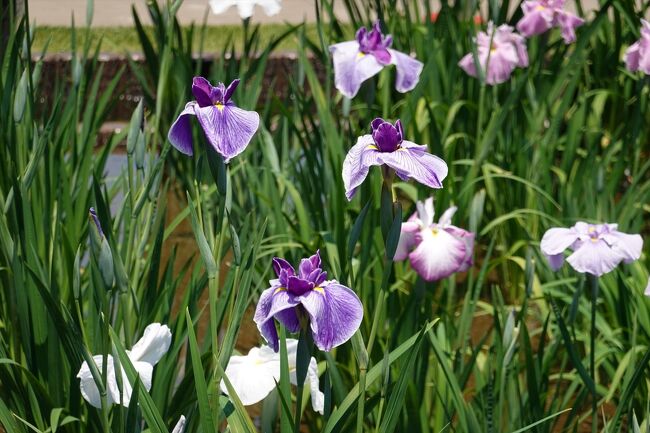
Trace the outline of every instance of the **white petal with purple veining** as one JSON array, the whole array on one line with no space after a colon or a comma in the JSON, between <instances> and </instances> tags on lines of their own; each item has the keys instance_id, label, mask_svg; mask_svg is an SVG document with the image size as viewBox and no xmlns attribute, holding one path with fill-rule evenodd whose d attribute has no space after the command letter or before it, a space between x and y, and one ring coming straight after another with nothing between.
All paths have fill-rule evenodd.
<instances>
[{"instance_id":1,"label":"white petal with purple veining","mask_svg":"<svg viewBox=\"0 0 650 433\"><path fill-rule=\"evenodd\" d=\"M395 65L397 69L395 87L398 92L405 93L414 89L418 83L424 64L416 59L404 53L391 49L387 49L391 55L391 63Z\"/></svg>"},{"instance_id":2,"label":"white petal with purple veining","mask_svg":"<svg viewBox=\"0 0 650 433\"><path fill-rule=\"evenodd\" d=\"M333 59L335 79L335 86L343 95L349 98L353 98L359 90L363 82L380 72L384 68L373 55L361 53L358 41L348 41L333 45L329 47Z\"/></svg>"},{"instance_id":3,"label":"white petal with purple veining","mask_svg":"<svg viewBox=\"0 0 650 433\"><path fill-rule=\"evenodd\" d=\"M259 126L259 116L257 112L244 110L230 104L205 107L200 107L196 109L196 114L208 140L212 146L219 154L223 156L226 163L232 158L243 152L248 145Z\"/></svg>"},{"instance_id":4,"label":"white petal with purple veining","mask_svg":"<svg viewBox=\"0 0 650 433\"><path fill-rule=\"evenodd\" d=\"M395 170L398 176L404 180L412 178L423 184L432 188L442 188L442 182L446 177L448 173L448 167L444 160L427 152L425 146L420 146L414 143L404 140L401 148L391 153L381 153L377 159Z\"/></svg>"},{"instance_id":5,"label":"white petal with purple veining","mask_svg":"<svg viewBox=\"0 0 650 433\"><path fill-rule=\"evenodd\" d=\"M357 142L348 152L343 163L343 169L342 173L347 200L351 200L355 193L357 188L363 183L368 174L370 166L381 164L378 160L378 153L373 139L371 135L365 135L358 138Z\"/></svg>"}]
</instances>

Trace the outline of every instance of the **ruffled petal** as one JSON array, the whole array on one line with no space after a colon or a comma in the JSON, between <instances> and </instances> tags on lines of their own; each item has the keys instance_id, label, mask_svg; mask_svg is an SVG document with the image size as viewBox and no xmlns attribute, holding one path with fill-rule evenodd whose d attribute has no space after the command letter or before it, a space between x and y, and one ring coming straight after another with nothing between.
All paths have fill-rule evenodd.
<instances>
[{"instance_id":1,"label":"ruffled petal","mask_svg":"<svg viewBox=\"0 0 650 433\"><path fill-rule=\"evenodd\" d=\"M342 175L347 199L351 200L355 193L357 188L363 183L368 174L370 166L379 164L378 159L379 152L376 149L371 135L365 135L358 138L357 142L348 152L343 163L343 170Z\"/></svg>"},{"instance_id":2,"label":"ruffled petal","mask_svg":"<svg viewBox=\"0 0 650 433\"><path fill-rule=\"evenodd\" d=\"M359 327L363 316L363 307L357 295L350 289L334 281L330 281L298 298L309 315L311 328L315 344L320 350L329 351L333 348L340 345L349 340Z\"/></svg>"},{"instance_id":3,"label":"ruffled petal","mask_svg":"<svg viewBox=\"0 0 650 433\"><path fill-rule=\"evenodd\" d=\"M418 246L409 256L411 265L422 278L427 281L433 281L445 278L460 270L464 264L466 255L466 247L464 242L459 240L444 230L438 229L434 230L426 229L420 232L419 236L421 240Z\"/></svg>"},{"instance_id":4,"label":"ruffled petal","mask_svg":"<svg viewBox=\"0 0 650 433\"><path fill-rule=\"evenodd\" d=\"M88 363L84 361L76 377L80 379L80 390L83 397L88 403L97 408L101 408L101 398L99 390L91 373ZM115 401L115 395L113 391L117 388L115 380L115 374L112 355L108 355L107 360L107 391L106 402L110 407ZM93 359L100 374L102 373L103 365L103 355L94 355Z\"/></svg>"},{"instance_id":5,"label":"ruffled petal","mask_svg":"<svg viewBox=\"0 0 650 433\"><path fill-rule=\"evenodd\" d=\"M395 86L397 91L403 93L413 90L419 81L419 78L425 64L404 53L392 49L388 49L391 56L391 63L395 65L397 69Z\"/></svg>"},{"instance_id":6,"label":"ruffled petal","mask_svg":"<svg viewBox=\"0 0 650 433\"><path fill-rule=\"evenodd\" d=\"M335 79L335 86L343 95L349 98L353 98L358 92L363 82L380 72L383 68L374 55L367 55L361 52L357 41L349 41L330 46L330 50L333 59Z\"/></svg>"},{"instance_id":7,"label":"ruffled petal","mask_svg":"<svg viewBox=\"0 0 650 433\"><path fill-rule=\"evenodd\" d=\"M432 188L442 188L442 182L448 173L448 169L447 164L440 158L425 151L427 146L420 146L408 141L404 141L401 148L394 152L388 153L382 153L378 158L390 167L394 169L399 177L405 180L412 178L421 183Z\"/></svg>"},{"instance_id":8,"label":"ruffled petal","mask_svg":"<svg viewBox=\"0 0 650 433\"><path fill-rule=\"evenodd\" d=\"M481 65L487 64L485 79L487 84L492 85L499 84L508 81L517 64L519 63L519 58L515 49L514 46L508 45L496 51L489 56L489 60L486 56L485 60L481 59Z\"/></svg>"},{"instance_id":9,"label":"ruffled petal","mask_svg":"<svg viewBox=\"0 0 650 433\"><path fill-rule=\"evenodd\" d=\"M179 151L184 154L189 156L193 155L193 149L192 128L190 122L190 116L195 115L195 111L198 106L196 102L188 102L184 109L179 115L171 127L168 134L168 138L171 144Z\"/></svg>"},{"instance_id":10,"label":"ruffled petal","mask_svg":"<svg viewBox=\"0 0 650 433\"><path fill-rule=\"evenodd\" d=\"M533 5L531 4L540 2L529 2L525 2L522 8L525 12L523 17L519 21L516 26L518 32L527 37L542 34L549 30L552 26L553 20L553 16L548 9L539 9L537 5ZM528 3L528 6L524 7L525 3Z\"/></svg>"},{"instance_id":11,"label":"ruffled petal","mask_svg":"<svg viewBox=\"0 0 650 433\"><path fill-rule=\"evenodd\" d=\"M246 356L231 356L226 369L225 374L243 405L248 406L259 402L265 398L276 386L276 380L279 380L280 374L280 358L276 353L274 357L265 356L263 352L265 348L259 348L255 347L250 350ZM229 393L224 381L222 380L220 384L221 390L228 395ZM274 353L267 348L266 352Z\"/></svg>"},{"instance_id":12,"label":"ruffled petal","mask_svg":"<svg viewBox=\"0 0 650 433\"><path fill-rule=\"evenodd\" d=\"M131 350L129 355L133 362L140 361L155 365L169 349L172 337L170 329L165 325L158 323L153 323L146 327L142 336L135 344Z\"/></svg>"},{"instance_id":13,"label":"ruffled petal","mask_svg":"<svg viewBox=\"0 0 650 433\"><path fill-rule=\"evenodd\" d=\"M214 106L199 108L195 112L208 140L212 146L219 154L223 156L226 163L232 158L243 152L251 140L259 126L259 116L257 112L243 110L230 103L225 105Z\"/></svg>"},{"instance_id":14,"label":"ruffled petal","mask_svg":"<svg viewBox=\"0 0 650 433\"><path fill-rule=\"evenodd\" d=\"M616 251L624 257L625 264L638 260L641 255L643 244L643 238L638 234L629 234L616 231L602 235L602 239L610 245L612 249Z\"/></svg>"},{"instance_id":15,"label":"ruffled petal","mask_svg":"<svg viewBox=\"0 0 650 433\"><path fill-rule=\"evenodd\" d=\"M576 242L578 238L578 235L574 229L560 228L551 228L545 232L541 241L540 246L541 251L548 256L552 256L560 254Z\"/></svg>"},{"instance_id":16,"label":"ruffled petal","mask_svg":"<svg viewBox=\"0 0 650 433\"><path fill-rule=\"evenodd\" d=\"M621 253L613 249L603 240L596 240L594 241L588 240L580 243L572 254L567 258L567 262L578 272L583 273L589 273L596 276L601 276L613 270L624 258Z\"/></svg>"}]
</instances>

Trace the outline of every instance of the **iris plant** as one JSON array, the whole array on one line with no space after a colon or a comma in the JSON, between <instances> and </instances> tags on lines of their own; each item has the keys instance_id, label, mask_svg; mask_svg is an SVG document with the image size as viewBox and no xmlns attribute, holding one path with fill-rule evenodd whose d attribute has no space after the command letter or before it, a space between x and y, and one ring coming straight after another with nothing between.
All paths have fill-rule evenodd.
<instances>
[{"instance_id":1,"label":"iris plant","mask_svg":"<svg viewBox=\"0 0 650 433\"><path fill-rule=\"evenodd\" d=\"M353 98L359 90L362 83L378 73L385 67L389 65L395 65L397 70L396 81L395 85L398 92L404 93L413 89L417 84L423 68L423 63L403 53L390 48L392 41L392 36L382 34L378 20L369 32L364 26L357 31L355 40L342 42L329 47L333 59L336 88L346 97Z\"/></svg>"},{"instance_id":2,"label":"iris plant","mask_svg":"<svg viewBox=\"0 0 650 433\"><path fill-rule=\"evenodd\" d=\"M321 260L318 251L312 257L302 259L297 272L287 261L281 258L273 258L273 268L278 278L270 281L271 287L262 292L253 318L262 335L274 351L279 351L278 338L275 322L276 319L291 332L298 332L305 321L309 322L314 343L320 350L327 351L346 342L359 328L363 315L363 307L357 295L349 288L334 280L327 280L327 273L321 269Z\"/></svg>"},{"instance_id":3,"label":"iris plant","mask_svg":"<svg viewBox=\"0 0 650 433\"><path fill-rule=\"evenodd\" d=\"M227 162L245 150L259 126L259 116L257 112L240 109L235 105L231 98L240 81L236 79L227 88L222 82L213 87L204 77L194 77L192 87L192 92L196 100L188 102L170 129L168 137L172 145L181 152L187 155L193 155L193 143L190 116L196 116L202 128L209 143Z\"/></svg>"}]
</instances>

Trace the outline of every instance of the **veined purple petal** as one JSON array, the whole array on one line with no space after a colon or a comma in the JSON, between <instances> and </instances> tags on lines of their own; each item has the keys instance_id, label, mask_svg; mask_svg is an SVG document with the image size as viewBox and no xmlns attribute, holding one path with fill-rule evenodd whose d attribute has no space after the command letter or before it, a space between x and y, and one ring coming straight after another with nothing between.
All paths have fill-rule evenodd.
<instances>
[{"instance_id":1,"label":"veined purple petal","mask_svg":"<svg viewBox=\"0 0 650 433\"><path fill-rule=\"evenodd\" d=\"M333 59L335 78L335 86L343 95L349 98L353 98L358 92L363 82L380 72L383 67L378 61L375 56L361 53L358 41L349 41L330 46L330 50Z\"/></svg>"},{"instance_id":2,"label":"veined purple petal","mask_svg":"<svg viewBox=\"0 0 650 433\"><path fill-rule=\"evenodd\" d=\"M352 337L359 327L363 317L363 307L357 295L350 289L335 281L329 281L300 297L300 302L309 315L311 328L315 345L321 350L328 351L344 343Z\"/></svg>"},{"instance_id":3,"label":"veined purple petal","mask_svg":"<svg viewBox=\"0 0 650 433\"><path fill-rule=\"evenodd\" d=\"M287 290L293 295L297 296L302 295L306 292L312 290L315 286L311 282L296 276L289 276L288 281Z\"/></svg>"},{"instance_id":4,"label":"veined purple petal","mask_svg":"<svg viewBox=\"0 0 650 433\"><path fill-rule=\"evenodd\" d=\"M613 270L625 257L619 252L613 249L602 239L582 241L576 247L574 253L567 258L567 262L577 271L581 273L589 273L596 276L600 276Z\"/></svg>"},{"instance_id":5,"label":"veined purple petal","mask_svg":"<svg viewBox=\"0 0 650 433\"><path fill-rule=\"evenodd\" d=\"M211 99L212 87L208 80L202 77L198 76L193 78L192 88L192 92L196 101L200 107L204 107L211 106L213 103Z\"/></svg>"},{"instance_id":6,"label":"veined purple petal","mask_svg":"<svg viewBox=\"0 0 650 433\"><path fill-rule=\"evenodd\" d=\"M607 233L600 237L611 246L611 248L624 257L624 262L627 263L638 260L641 255L643 244L643 238L638 234L630 234L615 231Z\"/></svg>"},{"instance_id":7,"label":"veined purple petal","mask_svg":"<svg viewBox=\"0 0 650 433\"><path fill-rule=\"evenodd\" d=\"M371 124L373 128L372 135L375 144L380 152L392 152L397 150L403 138L398 128L393 125L389 122L378 123L376 118Z\"/></svg>"},{"instance_id":8,"label":"veined purple petal","mask_svg":"<svg viewBox=\"0 0 650 433\"><path fill-rule=\"evenodd\" d=\"M380 153L376 148L373 139L371 135L365 135L358 138L357 142L350 150L346 156L343 165L343 171L342 173L347 200L351 200L355 193L357 188L361 185L367 176L371 166L381 164L377 158Z\"/></svg>"},{"instance_id":9,"label":"veined purple petal","mask_svg":"<svg viewBox=\"0 0 650 433\"><path fill-rule=\"evenodd\" d=\"M459 240L444 230L436 229L424 229L419 234L420 242L416 249L411 252L409 256L412 267L425 281L433 281L445 278L460 270L464 264L466 259L466 246L464 242Z\"/></svg>"},{"instance_id":10,"label":"veined purple petal","mask_svg":"<svg viewBox=\"0 0 650 433\"><path fill-rule=\"evenodd\" d=\"M448 168L446 163L440 158L427 152L425 146L421 146L405 140L402 144L401 148L394 152L390 153L379 153L378 159L395 170L397 175L404 180L412 178L423 184L432 188L442 188L442 182L446 177L448 173Z\"/></svg>"},{"instance_id":11,"label":"veined purple petal","mask_svg":"<svg viewBox=\"0 0 650 433\"><path fill-rule=\"evenodd\" d=\"M285 270L288 274L287 276L296 274L291 264L284 259L275 256L272 260L273 269L277 276L280 278L282 270Z\"/></svg>"},{"instance_id":12,"label":"veined purple petal","mask_svg":"<svg viewBox=\"0 0 650 433\"><path fill-rule=\"evenodd\" d=\"M195 111L197 108L197 102L188 102L185 107L171 127L168 134L168 138L171 144L179 151L184 154L189 156L193 155L193 147L192 130L189 117L195 115Z\"/></svg>"},{"instance_id":13,"label":"veined purple petal","mask_svg":"<svg viewBox=\"0 0 650 433\"><path fill-rule=\"evenodd\" d=\"M243 110L230 103L229 104L198 108L196 114L208 140L212 146L219 154L223 156L226 163L232 158L243 152L251 140L258 128L259 124L259 116L256 112Z\"/></svg>"},{"instance_id":14,"label":"veined purple petal","mask_svg":"<svg viewBox=\"0 0 650 433\"><path fill-rule=\"evenodd\" d=\"M299 266L299 274L301 278L305 278L315 270L320 270L321 266L321 261L319 252L318 250L315 254L307 258L302 259Z\"/></svg>"},{"instance_id":15,"label":"veined purple petal","mask_svg":"<svg viewBox=\"0 0 650 433\"><path fill-rule=\"evenodd\" d=\"M540 244L540 248L545 255L550 256L561 254L578 240L578 235L574 229L560 228L551 228L545 232Z\"/></svg>"},{"instance_id":16,"label":"veined purple petal","mask_svg":"<svg viewBox=\"0 0 650 433\"><path fill-rule=\"evenodd\" d=\"M406 259L411 251L415 246L417 244L416 239L416 234L420 229L419 225L415 222L407 222L402 223L399 241L393 258L394 261L401 261Z\"/></svg>"},{"instance_id":17,"label":"veined purple petal","mask_svg":"<svg viewBox=\"0 0 650 433\"><path fill-rule=\"evenodd\" d=\"M223 103L225 104L229 102L232 96L232 95L238 86L240 82L240 79L236 79L231 82L231 83L226 89L223 96Z\"/></svg>"},{"instance_id":18,"label":"veined purple petal","mask_svg":"<svg viewBox=\"0 0 650 433\"><path fill-rule=\"evenodd\" d=\"M256 323L261 334L272 348L277 352L279 350L277 329L276 329L273 317L282 311L295 308L299 303L293 296L288 293L286 289L280 287L278 288L272 287L263 291L258 302L254 316L254 322ZM281 317L291 323L287 315L282 315Z\"/></svg>"},{"instance_id":19,"label":"veined purple petal","mask_svg":"<svg viewBox=\"0 0 650 433\"><path fill-rule=\"evenodd\" d=\"M391 56L391 63L395 65L397 70L395 87L398 92L405 93L414 89L418 82L419 78L424 66L424 64L408 55L392 49L387 50Z\"/></svg>"}]
</instances>

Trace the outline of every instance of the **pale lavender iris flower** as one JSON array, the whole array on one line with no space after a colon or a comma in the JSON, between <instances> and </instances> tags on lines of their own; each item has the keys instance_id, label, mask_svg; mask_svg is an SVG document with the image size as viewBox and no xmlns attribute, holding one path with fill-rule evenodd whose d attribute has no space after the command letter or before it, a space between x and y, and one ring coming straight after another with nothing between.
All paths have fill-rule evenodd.
<instances>
[{"instance_id":1,"label":"pale lavender iris flower","mask_svg":"<svg viewBox=\"0 0 650 433\"><path fill-rule=\"evenodd\" d=\"M396 261L401 261L408 258L414 270L426 281L434 281L446 278L454 273L466 271L473 263L474 234L451 224L451 220L457 209L456 207L451 207L444 212L437 223L434 222L434 209L433 198L429 198L424 202L417 202L417 212L412 215L407 222L402 224L400 237L394 259Z\"/></svg>"},{"instance_id":2,"label":"pale lavender iris flower","mask_svg":"<svg viewBox=\"0 0 650 433\"><path fill-rule=\"evenodd\" d=\"M363 182L367 176L371 166L386 165L395 171L398 176L405 181L412 178L421 183L432 188L442 188L442 183L448 172L447 164L440 158L429 153L426 145L419 145L403 139L404 134L401 122L398 120L394 125L380 118L376 118L371 122L372 134L361 136L347 154L343 164L343 178L347 199L351 200L357 189Z\"/></svg>"},{"instance_id":3,"label":"pale lavender iris flower","mask_svg":"<svg viewBox=\"0 0 650 433\"><path fill-rule=\"evenodd\" d=\"M327 273L321 269L321 260L318 252L312 256L301 260L297 273L287 261L281 258L273 258L273 268L278 278L270 281L271 287L262 292L253 318L260 332L273 350L277 352L279 348L279 343L275 320L279 321L288 330L293 333L298 332L301 327L301 317L309 320L314 343L320 350L327 351L346 342L359 328L363 315L363 307L357 295L349 288L334 280L327 280Z\"/></svg>"},{"instance_id":4,"label":"pale lavender iris flower","mask_svg":"<svg viewBox=\"0 0 650 433\"><path fill-rule=\"evenodd\" d=\"M650 75L650 23L642 18L641 38L627 49L625 55L625 61L627 69L633 72L640 71L647 75Z\"/></svg>"},{"instance_id":5,"label":"pale lavender iris flower","mask_svg":"<svg viewBox=\"0 0 650 433\"><path fill-rule=\"evenodd\" d=\"M523 35L527 37L544 33L554 27L560 27L562 36L566 44L573 43L576 39L575 29L584 24L585 20L563 9L566 0L525 0L521 5L524 15L517 24L517 30Z\"/></svg>"},{"instance_id":6,"label":"pale lavender iris flower","mask_svg":"<svg viewBox=\"0 0 650 433\"><path fill-rule=\"evenodd\" d=\"M629 263L640 258L643 242L640 234L628 234L617 231L617 224L589 224L585 222L577 222L572 228L551 228L544 235L540 245L542 252L546 255L553 270L557 270L564 264L564 252L567 248L574 252L565 260L578 272L600 276L611 271L622 262Z\"/></svg>"},{"instance_id":7,"label":"pale lavender iris flower","mask_svg":"<svg viewBox=\"0 0 650 433\"><path fill-rule=\"evenodd\" d=\"M257 112L240 109L234 104L231 98L239 83L238 79L233 81L227 88L222 82L213 87L204 77L194 77L192 87L192 92L196 100L188 102L170 129L168 136L170 142L178 150L187 155L193 155L192 129L190 122L190 116L196 116L210 145L223 157L226 163L231 159L245 150L259 126L259 116Z\"/></svg>"},{"instance_id":8,"label":"pale lavender iris flower","mask_svg":"<svg viewBox=\"0 0 650 433\"><path fill-rule=\"evenodd\" d=\"M423 63L411 57L407 54L391 49L392 37L381 33L379 22L377 21L369 32L364 26L356 32L356 40L335 44L329 47L333 58L336 88L346 97L353 98L359 90L363 82L380 72L384 67L392 64L396 66L397 72L395 87L399 92L404 93L413 89L417 84L423 68Z\"/></svg>"},{"instance_id":9,"label":"pale lavender iris flower","mask_svg":"<svg viewBox=\"0 0 650 433\"><path fill-rule=\"evenodd\" d=\"M494 85L507 81L516 67L526 68L529 62L525 38L514 32L512 26L502 25L495 29L494 24L489 21L486 32L480 31L474 40L476 45L477 57L487 84ZM460 60L459 65L468 75L475 77L479 76L474 57L474 53L470 52Z\"/></svg>"}]
</instances>

